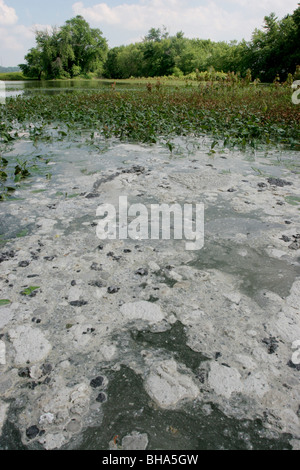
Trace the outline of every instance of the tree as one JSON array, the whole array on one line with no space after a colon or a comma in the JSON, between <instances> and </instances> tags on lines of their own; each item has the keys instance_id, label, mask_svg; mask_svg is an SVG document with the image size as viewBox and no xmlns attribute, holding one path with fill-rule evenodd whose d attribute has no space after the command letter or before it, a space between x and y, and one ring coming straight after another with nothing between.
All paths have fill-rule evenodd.
<instances>
[{"instance_id":1,"label":"tree","mask_svg":"<svg viewBox=\"0 0 300 470\"><path fill-rule=\"evenodd\" d=\"M167 32L167 28L164 26L162 26L162 29L158 28L151 28L148 33L146 37L144 38L144 42L159 42L163 40L163 39L167 39L169 37L169 33Z\"/></svg>"},{"instance_id":2,"label":"tree","mask_svg":"<svg viewBox=\"0 0 300 470\"><path fill-rule=\"evenodd\" d=\"M32 77L35 76L48 78L68 77L72 77L82 73L94 72L102 67L107 55L108 48L106 39L102 37L102 32L98 29L92 29L82 16L78 16L68 21L60 28L54 28L51 32L47 31L36 31L36 40L37 46L28 53L25 58L27 63L20 66L25 75Z\"/></svg>"},{"instance_id":3,"label":"tree","mask_svg":"<svg viewBox=\"0 0 300 470\"><path fill-rule=\"evenodd\" d=\"M213 69L218 72L234 72L244 78L246 84L250 76L254 79L258 78L265 82L272 82L278 74L281 81L285 81L289 75L293 75L300 63L300 5L292 15L287 15L279 21L274 12L265 17L263 28L255 30L250 41L232 41L228 43L223 41L215 42L209 40L184 38L184 33L180 31L174 36L169 36L166 29L151 28L141 43L110 49L105 66L105 76L111 78L123 78L143 76L150 77L176 74L176 76L188 75L192 73L196 78L196 70L198 70L198 76L204 76L200 73Z\"/></svg>"},{"instance_id":4,"label":"tree","mask_svg":"<svg viewBox=\"0 0 300 470\"><path fill-rule=\"evenodd\" d=\"M19 66L25 76L29 78L36 78L41 81L41 78L43 70L43 63L41 51L37 48L32 48L25 57L27 64L20 64Z\"/></svg>"},{"instance_id":5,"label":"tree","mask_svg":"<svg viewBox=\"0 0 300 470\"><path fill-rule=\"evenodd\" d=\"M92 29L82 16L78 16L65 22L67 23L61 28L59 35L63 44L67 44L73 52L73 58L71 58L69 65L69 70L71 70L73 65L80 67L81 71L86 73L92 71L94 71L103 63L107 56L107 52L108 48L106 39L103 38L102 33L99 29Z\"/></svg>"},{"instance_id":6,"label":"tree","mask_svg":"<svg viewBox=\"0 0 300 470\"><path fill-rule=\"evenodd\" d=\"M126 79L132 77L139 77L143 75L143 53L141 43L137 43L126 46L115 47L109 50L106 61L104 65L104 69L103 73L106 78L122 79Z\"/></svg>"},{"instance_id":7,"label":"tree","mask_svg":"<svg viewBox=\"0 0 300 470\"><path fill-rule=\"evenodd\" d=\"M252 37L252 41L249 44L244 59L252 70L254 76L265 82L272 82L277 75L284 81L287 77L289 73L294 74L297 66L300 62L299 41L299 35L300 7L298 7L292 15L286 15L282 20L278 20L273 12L265 18L265 22L263 30L255 30Z\"/></svg>"}]
</instances>

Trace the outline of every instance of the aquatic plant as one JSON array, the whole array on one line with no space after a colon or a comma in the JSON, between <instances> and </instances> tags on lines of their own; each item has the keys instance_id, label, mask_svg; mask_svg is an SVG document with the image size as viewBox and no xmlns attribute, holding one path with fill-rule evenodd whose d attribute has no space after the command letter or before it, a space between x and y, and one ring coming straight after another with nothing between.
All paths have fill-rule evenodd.
<instances>
[{"instance_id":1,"label":"aquatic plant","mask_svg":"<svg viewBox=\"0 0 300 470\"><path fill-rule=\"evenodd\" d=\"M102 91L97 93L91 92L79 92L54 96L34 96L27 98L18 97L14 100L8 100L7 105L0 110L0 118L8 122L16 122L29 131L32 139L47 138L47 125L60 124L60 138L66 137L72 129L96 131L106 138L114 137L142 142L157 142L161 137L168 138L177 135L197 135L210 134L223 141L226 146L230 145L244 147L248 145L253 146L260 144L280 143L288 145L299 145L299 125L300 115L299 110L291 101L290 90L284 86L279 88L246 86L234 88L219 84L189 88L164 86L160 83L159 87L153 87L150 94L148 88L138 87L132 90L119 89L115 92ZM34 128L29 128L30 121L35 123ZM11 134L6 131L4 135L9 139Z\"/></svg>"}]
</instances>

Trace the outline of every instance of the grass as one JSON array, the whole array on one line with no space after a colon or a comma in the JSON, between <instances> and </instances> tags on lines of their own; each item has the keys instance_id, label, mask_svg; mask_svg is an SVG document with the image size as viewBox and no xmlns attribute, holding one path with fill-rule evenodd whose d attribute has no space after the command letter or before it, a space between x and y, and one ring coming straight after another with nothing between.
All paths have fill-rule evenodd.
<instances>
[{"instance_id":1,"label":"grass","mask_svg":"<svg viewBox=\"0 0 300 470\"><path fill-rule=\"evenodd\" d=\"M22 72L10 72L6 73L0 73L0 81L15 81L32 80L25 77L24 76Z\"/></svg>"}]
</instances>

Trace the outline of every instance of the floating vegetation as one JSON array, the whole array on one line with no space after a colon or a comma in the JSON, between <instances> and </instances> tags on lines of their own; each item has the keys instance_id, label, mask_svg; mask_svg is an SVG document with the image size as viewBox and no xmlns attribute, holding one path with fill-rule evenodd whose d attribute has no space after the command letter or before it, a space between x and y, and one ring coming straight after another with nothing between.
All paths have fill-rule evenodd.
<instances>
[{"instance_id":1,"label":"floating vegetation","mask_svg":"<svg viewBox=\"0 0 300 470\"><path fill-rule=\"evenodd\" d=\"M71 139L89 145L98 150L106 139L116 138L122 141L151 144L159 143L166 147L172 155L176 149L175 138L179 136L201 137L206 136L212 141L208 145L209 154L213 155L225 148L236 148L240 150L257 149L267 146L279 146L285 149L299 150L299 124L300 118L299 107L292 104L290 89L286 87L256 86L227 87L226 84L209 82L192 87L178 86L175 81L172 86L163 84L159 87L153 87L151 94L144 84L129 89L116 85L116 90L104 89L96 92L86 90L54 95L39 95L22 96L6 99L6 106L0 106L0 201L15 198L14 192L20 187L20 183L37 175L43 175L49 182L52 177L47 165L50 161L48 156L37 155L28 157L12 156L6 151L19 139L29 138L35 146L40 142L53 142Z\"/></svg>"},{"instance_id":2,"label":"floating vegetation","mask_svg":"<svg viewBox=\"0 0 300 470\"><path fill-rule=\"evenodd\" d=\"M0 156L0 201L6 200L11 198L22 182L35 175L44 174L45 178L49 180L51 179L51 175L48 171L47 166L50 160L39 155L25 158L18 156Z\"/></svg>"},{"instance_id":3,"label":"floating vegetation","mask_svg":"<svg viewBox=\"0 0 300 470\"><path fill-rule=\"evenodd\" d=\"M215 142L221 141L225 147L256 147L261 144L281 144L294 148L299 147L299 127L300 115L299 110L291 101L290 89L286 87L275 88L271 86L259 87L252 86L231 88L219 83L210 83L193 88L162 86L150 93L144 87L138 86L134 89L127 90L122 88L117 92L108 91L63 93L55 96L31 95L30 98L22 97L7 100L6 106L0 108L0 120L5 124L1 134L2 142L17 138L7 127L12 122L27 132L32 140L56 138L60 140L66 138L73 131L87 132L87 139L95 143L98 135L103 138L117 137L124 140L148 143L155 143L164 138L171 153L173 150L172 137L188 135L199 136L206 134L212 136ZM56 134L49 135L49 125L56 130Z\"/></svg>"}]
</instances>

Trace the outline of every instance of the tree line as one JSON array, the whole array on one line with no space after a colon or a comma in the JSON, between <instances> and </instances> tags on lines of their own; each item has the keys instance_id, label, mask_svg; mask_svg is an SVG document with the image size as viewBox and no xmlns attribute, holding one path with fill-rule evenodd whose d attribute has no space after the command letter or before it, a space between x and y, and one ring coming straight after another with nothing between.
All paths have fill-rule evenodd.
<instances>
[{"instance_id":1,"label":"tree line","mask_svg":"<svg viewBox=\"0 0 300 470\"><path fill-rule=\"evenodd\" d=\"M173 36L169 35L165 28L152 28L140 42L116 47L109 49L107 41L100 30L91 28L84 18L79 16L67 21L62 27L47 31L36 31L36 47L32 48L25 57L26 63L19 65L25 76L40 79L71 78L93 74L99 78L122 79L133 77L160 77L165 76L186 77L201 76L201 73L211 70L224 73L233 72L243 77L248 76L251 69L251 77L264 82L271 82L275 80L285 81L290 74L294 74L300 62L300 3L298 7L292 14L287 15L282 19L278 19L274 12L265 17L263 29L256 29L253 33L250 41L215 42L210 40L186 38L182 31Z\"/></svg>"}]
</instances>

